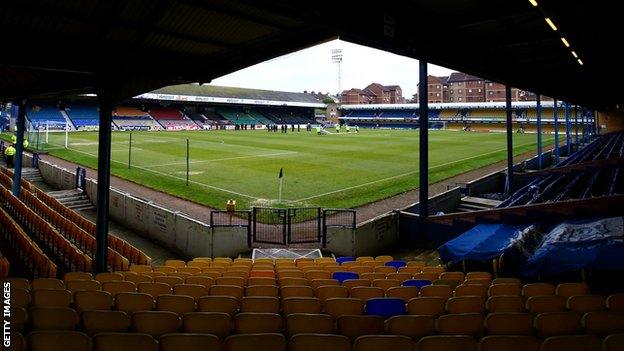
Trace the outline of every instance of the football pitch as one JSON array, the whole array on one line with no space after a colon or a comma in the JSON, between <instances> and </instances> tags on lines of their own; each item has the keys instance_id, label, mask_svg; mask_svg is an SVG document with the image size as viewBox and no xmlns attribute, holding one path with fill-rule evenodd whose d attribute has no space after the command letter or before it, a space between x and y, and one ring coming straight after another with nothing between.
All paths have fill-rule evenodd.
<instances>
[{"instance_id":1,"label":"football pitch","mask_svg":"<svg viewBox=\"0 0 624 351\"><path fill-rule=\"evenodd\" d=\"M418 187L418 130L379 130L361 129L360 133L320 135L307 132L270 133L265 130L231 131L130 132L113 132L111 151L112 156L111 173L139 184L223 210L228 199L236 199L239 210L253 206L320 206L326 208L350 208L377 201ZM433 129L429 134L429 179L432 183L506 159L505 133L471 133ZM43 133L39 137L39 148L48 150L51 155L93 168L97 168L97 132L69 132L68 149L64 149L65 133L50 133L47 145ZM514 155L536 150L536 134L514 134ZM280 168L283 169L283 184L282 203L278 202ZM552 144L554 138L546 134L543 145ZM186 184L187 170L187 139L189 140L188 185ZM132 137L130 163L128 169L130 133ZM31 132L31 144L37 141Z\"/></svg>"}]
</instances>

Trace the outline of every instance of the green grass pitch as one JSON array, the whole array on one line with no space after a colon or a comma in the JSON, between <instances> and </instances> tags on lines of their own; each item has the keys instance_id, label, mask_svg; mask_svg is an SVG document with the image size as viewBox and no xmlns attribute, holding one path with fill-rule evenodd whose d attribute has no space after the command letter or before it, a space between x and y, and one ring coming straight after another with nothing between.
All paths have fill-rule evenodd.
<instances>
[{"instance_id":1,"label":"green grass pitch","mask_svg":"<svg viewBox=\"0 0 624 351\"><path fill-rule=\"evenodd\" d=\"M154 132L132 132L132 167L128 169L128 145L130 132L112 132L112 174L152 188L216 208L223 209L228 199L236 199L239 210L254 206L320 206L326 208L351 208L395 195L418 187L418 151L419 139L417 130L379 130L361 129L359 134L346 134L318 135L306 132L270 133L265 130L232 131ZM505 133L468 133L442 130L429 132L430 182L434 183L461 173L505 159ZM44 145L44 134L39 135L39 147L49 150L50 154L97 169L97 132L69 132L69 149L64 148L64 133L50 133L49 143ZM536 149L536 134L514 134L514 155ZM279 173L281 167L284 171L283 202L278 205ZM186 138L190 139L189 186L186 185ZM554 138L548 134L544 138L544 145L552 144ZM37 139L32 132L29 138L33 147Z\"/></svg>"}]
</instances>

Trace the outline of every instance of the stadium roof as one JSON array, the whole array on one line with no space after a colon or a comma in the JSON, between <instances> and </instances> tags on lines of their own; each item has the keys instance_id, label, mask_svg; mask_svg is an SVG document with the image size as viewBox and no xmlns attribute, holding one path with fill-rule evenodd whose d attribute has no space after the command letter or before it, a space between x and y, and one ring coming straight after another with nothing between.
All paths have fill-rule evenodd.
<instances>
[{"instance_id":1,"label":"stadium roof","mask_svg":"<svg viewBox=\"0 0 624 351\"><path fill-rule=\"evenodd\" d=\"M259 1L231 0L139 0L117 1L93 0L21 0L0 2L4 52L0 59L0 97L6 98L71 92L114 92L114 98L126 98L167 85L192 82L209 82L214 78L265 60L336 37L415 58L545 95L578 103L615 105L624 102L619 89L606 89L624 77L616 47L621 38L619 2L604 0L588 1L540 0L538 8L525 0L458 0L454 1L420 0L387 2L364 6L355 1L293 1L281 0ZM555 31L545 21L545 15L552 20ZM572 49L582 60L582 66L572 54ZM564 46L562 36L571 47Z\"/></svg>"}]
</instances>

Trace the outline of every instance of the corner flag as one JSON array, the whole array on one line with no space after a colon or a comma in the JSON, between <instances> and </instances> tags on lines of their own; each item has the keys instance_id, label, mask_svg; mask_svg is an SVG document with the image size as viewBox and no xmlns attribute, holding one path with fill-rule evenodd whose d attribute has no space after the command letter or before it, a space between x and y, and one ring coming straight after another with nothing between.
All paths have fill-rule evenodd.
<instances>
[{"instance_id":1,"label":"corner flag","mask_svg":"<svg viewBox=\"0 0 624 351\"><path fill-rule=\"evenodd\" d=\"M278 178L283 178L283 168L280 168L280 170Z\"/></svg>"}]
</instances>

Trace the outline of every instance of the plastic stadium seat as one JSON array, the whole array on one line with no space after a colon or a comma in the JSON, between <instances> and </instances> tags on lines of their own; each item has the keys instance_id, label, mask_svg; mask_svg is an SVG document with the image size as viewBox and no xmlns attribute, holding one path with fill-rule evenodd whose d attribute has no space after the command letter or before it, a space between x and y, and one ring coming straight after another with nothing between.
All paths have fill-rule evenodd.
<instances>
[{"instance_id":1,"label":"plastic stadium seat","mask_svg":"<svg viewBox=\"0 0 624 351\"><path fill-rule=\"evenodd\" d=\"M231 333L232 324L230 315L226 313L210 312L192 312L184 315L182 331L185 333L194 333L213 334L220 338L224 338Z\"/></svg>"},{"instance_id":2,"label":"plastic stadium seat","mask_svg":"<svg viewBox=\"0 0 624 351\"><path fill-rule=\"evenodd\" d=\"M337 325L338 333L348 337L353 340L360 336L367 335L384 334L384 317L368 315L364 316L350 315L344 315L337 318Z\"/></svg>"},{"instance_id":3,"label":"plastic stadium seat","mask_svg":"<svg viewBox=\"0 0 624 351\"><path fill-rule=\"evenodd\" d=\"M210 262L202 261L191 261L187 262L187 267L197 267L201 269L210 267Z\"/></svg>"},{"instance_id":4,"label":"plastic stadium seat","mask_svg":"<svg viewBox=\"0 0 624 351\"><path fill-rule=\"evenodd\" d=\"M66 283L66 289L72 292L75 292L81 290L89 290L93 291L97 290L101 290L101 283L95 280L71 280L67 282Z\"/></svg>"},{"instance_id":5,"label":"plastic stadium seat","mask_svg":"<svg viewBox=\"0 0 624 351\"><path fill-rule=\"evenodd\" d=\"M213 285L214 285L214 279L206 276L191 276L186 278L184 282L185 284L200 285L208 289Z\"/></svg>"},{"instance_id":6,"label":"plastic stadium seat","mask_svg":"<svg viewBox=\"0 0 624 351\"><path fill-rule=\"evenodd\" d=\"M457 287L463 283L463 281L455 280L441 279L437 279L432 282L432 285L444 285L448 286L453 290Z\"/></svg>"},{"instance_id":7,"label":"plastic stadium seat","mask_svg":"<svg viewBox=\"0 0 624 351\"><path fill-rule=\"evenodd\" d=\"M341 285L342 285L345 280L354 280L359 279L359 275L357 273L353 272L349 272L337 271L339 272L334 272L332 275L332 279L338 280Z\"/></svg>"},{"instance_id":8,"label":"plastic stadium seat","mask_svg":"<svg viewBox=\"0 0 624 351\"><path fill-rule=\"evenodd\" d=\"M387 279L390 279L399 280L401 283L407 280L411 280L413 275L413 274L402 272L404 273L398 272L394 273L391 273L387 275Z\"/></svg>"},{"instance_id":9,"label":"plastic stadium seat","mask_svg":"<svg viewBox=\"0 0 624 351\"><path fill-rule=\"evenodd\" d=\"M29 350L34 351L90 351L90 338L84 333L72 331L36 331L28 334L27 341Z\"/></svg>"},{"instance_id":10,"label":"plastic stadium seat","mask_svg":"<svg viewBox=\"0 0 624 351\"><path fill-rule=\"evenodd\" d=\"M624 333L624 313L618 312L588 312L582 316L582 324L586 332L586 333L595 335L604 336L611 334Z\"/></svg>"},{"instance_id":11,"label":"plastic stadium seat","mask_svg":"<svg viewBox=\"0 0 624 351\"><path fill-rule=\"evenodd\" d=\"M624 312L624 294L614 294L609 296L608 295L606 302L607 309L612 312Z\"/></svg>"},{"instance_id":12,"label":"plastic stadium seat","mask_svg":"<svg viewBox=\"0 0 624 351\"><path fill-rule=\"evenodd\" d=\"M3 283L4 282L10 282L11 284L11 289L13 290L18 288L21 289L29 290L30 288L30 283L28 279L22 278L16 278L12 277L10 278L2 278Z\"/></svg>"},{"instance_id":13,"label":"plastic stadium seat","mask_svg":"<svg viewBox=\"0 0 624 351\"><path fill-rule=\"evenodd\" d=\"M582 283L576 282L578 283L562 283L557 286L555 291L556 295L561 296L565 298L569 298L570 296L579 295L589 295L589 288L586 283Z\"/></svg>"},{"instance_id":14,"label":"plastic stadium seat","mask_svg":"<svg viewBox=\"0 0 624 351\"><path fill-rule=\"evenodd\" d=\"M302 297L304 298L295 297L290 298L282 299L282 305L283 315L286 316L292 313L307 313L316 314L321 313L322 307L320 300L318 298Z\"/></svg>"},{"instance_id":15,"label":"plastic stadium seat","mask_svg":"<svg viewBox=\"0 0 624 351\"><path fill-rule=\"evenodd\" d=\"M365 279L347 279L342 282L342 286L346 286L349 290L355 287L369 287L371 283L369 280Z\"/></svg>"},{"instance_id":16,"label":"plastic stadium seat","mask_svg":"<svg viewBox=\"0 0 624 351\"><path fill-rule=\"evenodd\" d=\"M70 304L72 299L71 293L67 290L60 290L40 289L38 290L34 290L32 294L32 299L31 306L40 307L63 307L67 308Z\"/></svg>"},{"instance_id":17,"label":"plastic stadium seat","mask_svg":"<svg viewBox=\"0 0 624 351\"><path fill-rule=\"evenodd\" d=\"M117 351L158 351L158 345L155 339L151 335L139 333L100 333L93 337L93 351L108 351L112 350Z\"/></svg>"},{"instance_id":18,"label":"plastic stadium seat","mask_svg":"<svg viewBox=\"0 0 624 351\"><path fill-rule=\"evenodd\" d=\"M446 301L446 308L447 312L452 314L463 313L483 313L485 310L485 299L480 296L463 296L459 297L452 297Z\"/></svg>"},{"instance_id":19,"label":"plastic stadium seat","mask_svg":"<svg viewBox=\"0 0 624 351\"><path fill-rule=\"evenodd\" d=\"M209 269L207 270L202 270L202 273L195 276L198 277L207 277L213 279L213 283L214 285L214 280L222 276L222 272L218 271L214 271ZM186 280L187 279L191 277L188 277L184 279Z\"/></svg>"},{"instance_id":20,"label":"plastic stadium seat","mask_svg":"<svg viewBox=\"0 0 624 351\"><path fill-rule=\"evenodd\" d=\"M81 314L81 330L90 335L93 335L102 332L126 332L130 326L130 317L124 311L86 311Z\"/></svg>"},{"instance_id":21,"label":"plastic stadium seat","mask_svg":"<svg viewBox=\"0 0 624 351\"><path fill-rule=\"evenodd\" d=\"M213 285L209 292L210 296L230 296L235 298L239 300L243 297L244 293L244 289L240 286L228 285Z\"/></svg>"},{"instance_id":22,"label":"plastic stadium seat","mask_svg":"<svg viewBox=\"0 0 624 351\"><path fill-rule=\"evenodd\" d=\"M283 325L282 326L283 320L279 314L273 313L239 313L234 316L235 326L236 333L242 334L253 333L276 333L281 332Z\"/></svg>"},{"instance_id":23,"label":"plastic stadium seat","mask_svg":"<svg viewBox=\"0 0 624 351\"><path fill-rule=\"evenodd\" d=\"M419 268L415 266L411 266L407 265L409 266L400 267L397 272L400 273L406 273L412 275L412 276L418 273L421 273L421 268Z\"/></svg>"},{"instance_id":24,"label":"plastic stadium seat","mask_svg":"<svg viewBox=\"0 0 624 351\"><path fill-rule=\"evenodd\" d=\"M481 314L471 313L464 314L449 314L440 316L436 321L436 329L439 335L469 335L477 337L483 334L484 326L483 316Z\"/></svg>"},{"instance_id":25,"label":"plastic stadium seat","mask_svg":"<svg viewBox=\"0 0 624 351\"><path fill-rule=\"evenodd\" d=\"M508 313L491 313L486 316L485 322L486 334L491 335L531 335L533 330L533 315L528 313L516 312L510 312Z\"/></svg>"},{"instance_id":26,"label":"plastic stadium seat","mask_svg":"<svg viewBox=\"0 0 624 351\"><path fill-rule=\"evenodd\" d=\"M91 273L83 272L67 272L63 277L63 281L66 283L73 280L93 280L93 276Z\"/></svg>"},{"instance_id":27,"label":"plastic stadium seat","mask_svg":"<svg viewBox=\"0 0 624 351\"><path fill-rule=\"evenodd\" d=\"M348 297L349 295L349 291L346 287L340 286L321 286L315 290L315 296L319 298L322 302L323 301L329 298Z\"/></svg>"},{"instance_id":28,"label":"plastic stadium seat","mask_svg":"<svg viewBox=\"0 0 624 351\"><path fill-rule=\"evenodd\" d=\"M278 281L278 285L280 288L288 286L309 286L309 282L308 280L304 278L291 277L287 277L285 278L279 278Z\"/></svg>"},{"instance_id":29,"label":"plastic stadium seat","mask_svg":"<svg viewBox=\"0 0 624 351\"><path fill-rule=\"evenodd\" d=\"M571 312L548 312L546 313L542 313L537 315L534 320L534 327L536 330L538 337L543 338L561 335L571 335L578 334L581 329L581 318L578 314Z\"/></svg>"},{"instance_id":30,"label":"plastic stadium seat","mask_svg":"<svg viewBox=\"0 0 624 351\"><path fill-rule=\"evenodd\" d=\"M381 316L385 319L393 316L402 315L406 314L406 310L405 301L399 298L381 297L382 298L373 298L368 300L365 305L365 311L367 315L377 315Z\"/></svg>"},{"instance_id":31,"label":"plastic stadium seat","mask_svg":"<svg viewBox=\"0 0 624 351\"><path fill-rule=\"evenodd\" d=\"M15 351L21 351L25 350L26 346L26 341L22 333L13 331L10 333L11 341L11 348L8 350Z\"/></svg>"},{"instance_id":32,"label":"plastic stadium seat","mask_svg":"<svg viewBox=\"0 0 624 351\"><path fill-rule=\"evenodd\" d=\"M286 347L286 340L282 334L272 333L264 333L262 334L249 334L233 335L226 338L224 342L224 351L285 351Z\"/></svg>"},{"instance_id":33,"label":"plastic stadium seat","mask_svg":"<svg viewBox=\"0 0 624 351\"><path fill-rule=\"evenodd\" d=\"M356 259L357 262L366 261L374 261L374 257L370 256L358 256Z\"/></svg>"},{"instance_id":34,"label":"plastic stadium seat","mask_svg":"<svg viewBox=\"0 0 624 351\"><path fill-rule=\"evenodd\" d=\"M315 279L311 280L309 286L316 290L318 288L322 286L340 286L340 282L338 280L329 278L331 279Z\"/></svg>"},{"instance_id":35,"label":"plastic stadium seat","mask_svg":"<svg viewBox=\"0 0 624 351\"><path fill-rule=\"evenodd\" d=\"M34 307L29 310L28 324L29 324L30 330L36 331L37 330L74 330L79 321L78 313L74 310L69 308L51 307Z\"/></svg>"},{"instance_id":36,"label":"plastic stadium seat","mask_svg":"<svg viewBox=\"0 0 624 351\"><path fill-rule=\"evenodd\" d=\"M129 267L131 272L143 273L146 272L152 272L152 268L151 265L140 265L134 264Z\"/></svg>"},{"instance_id":37,"label":"plastic stadium seat","mask_svg":"<svg viewBox=\"0 0 624 351\"><path fill-rule=\"evenodd\" d=\"M357 265L359 266L353 266L348 269L350 271L359 274L360 278L364 278L361 276L364 274L368 274L373 273L373 267L367 266L363 266Z\"/></svg>"},{"instance_id":38,"label":"plastic stadium seat","mask_svg":"<svg viewBox=\"0 0 624 351\"><path fill-rule=\"evenodd\" d=\"M65 286L63 282L61 280L53 278L37 278L32 280L30 288L32 289L30 290L46 289L61 290L65 290Z\"/></svg>"},{"instance_id":39,"label":"plastic stadium seat","mask_svg":"<svg viewBox=\"0 0 624 351\"><path fill-rule=\"evenodd\" d=\"M502 350L509 351L540 351L541 343L542 343L539 339L529 336L505 335L498 335L494 336L487 336L481 339L478 346L480 351L498 351Z\"/></svg>"},{"instance_id":40,"label":"plastic stadium seat","mask_svg":"<svg viewBox=\"0 0 624 351\"><path fill-rule=\"evenodd\" d=\"M482 279L486 279L490 281L491 283L492 279L492 274L488 272L478 271L474 271L476 272L468 272L465 276L465 280Z\"/></svg>"},{"instance_id":41,"label":"plastic stadium seat","mask_svg":"<svg viewBox=\"0 0 624 351\"><path fill-rule=\"evenodd\" d=\"M307 286L286 286L281 288L280 289L280 295L282 299L292 297L314 297L314 291L311 287Z\"/></svg>"},{"instance_id":42,"label":"plastic stadium seat","mask_svg":"<svg viewBox=\"0 0 624 351\"><path fill-rule=\"evenodd\" d=\"M176 313L165 311L141 311L133 313L132 318L132 326L135 332L149 334L155 337L168 333L175 333L180 329L181 323L181 319Z\"/></svg>"},{"instance_id":43,"label":"plastic stadium seat","mask_svg":"<svg viewBox=\"0 0 624 351\"><path fill-rule=\"evenodd\" d=\"M201 273L201 268L199 267L179 267L177 270L178 273L188 273L192 275L198 274Z\"/></svg>"},{"instance_id":44,"label":"plastic stadium seat","mask_svg":"<svg viewBox=\"0 0 624 351\"><path fill-rule=\"evenodd\" d=\"M207 296L199 299L197 303L197 310L200 312L222 312L227 314L232 315L238 310L239 302L236 298L229 296Z\"/></svg>"},{"instance_id":45,"label":"plastic stadium seat","mask_svg":"<svg viewBox=\"0 0 624 351\"><path fill-rule=\"evenodd\" d=\"M131 292L133 293L119 293L115 298L115 310L122 311L130 314L136 311L141 311L152 310L154 304L154 300L151 295L144 293Z\"/></svg>"},{"instance_id":46,"label":"plastic stadium seat","mask_svg":"<svg viewBox=\"0 0 624 351\"><path fill-rule=\"evenodd\" d=\"M124 279L123 275L121 273L117 273L103 272L104 273L100 273L96 274L95 279L101 283L112 281L123 281Z\"/></svg>"},{"instance_id":47,"label":"plastic stadium seat","mask_svg":"<svg viewBox=\"0 0 624 351\"><path fill-rule=\"evenodd\" d=\"M386 277L387 273L377 272L373 273L362 273L360 274L360 278L365 279L367 279L371 281L371 283L375 280L382 279L386 279Z\"/></svg>"},{"instance_id":48,"label":"plastic stadium seat","mask_svg":"<svg viewBox=\"0 0 624 351\"><path fill-rule=\"evenodd\" d=\"M522 283L521 279L515 278L501 277L503 278L496 278L492 281L492 285L505 284L512 284L521 285Z\"/></svg>"},{"instance_id":49,"label":"plastic stadium seat","mask_svg":"<svg viewBox=\"0 0 624 351\"><path fill-rule=\"evenodd\" d=\"M339 264L341 264L345 262L353 262L357 260L354 257L350 256L341 256L343 257L338 257L336 258L336 262Z\"/></svg>"},{"instance_id":50,"label":"plastic stadium seat","mask_svg":"<svg viewBox=\"0 0 624 351\"><path fill-rule=\"evenodd\" d=\"M335 318L345 315L359 315L363 314L365 303L363 300L355 298L331 298L324 301L324 308L325 312Z\"/></svg>"},{"instance_id":51,"label":"plastic stadium seat","mask_svg":"<svg viewBox=\"0 0 624 351\"><path fill-rule=\"evenodd\" d=\"M165 266L173 267L177 268L186 266L186 262L181 260L175 260L171 259L165 261Z\"/></svg>"},{"instance_id":52,"label":"plastic stadium seat","mask_svg":"<svg viewBox=\"0 0 624 351\"><path fill-rule=\"evenodd\" d=\"M607 336L604 340L602 344L602 350L605 351L616 351L621 350L624 345L624 333L619 333L621 334L614 334ZM551 350L554 351L559 351L557 350ZM548 351L552 351L550 350L545 350Z\"/></svg>"},{"instance_id":53,"label":"plastic stadium seat","mask_svg":"<svg viewBox=\"0 0 624 351\"><path fill-rule=\"evenodd\" d=\"M486 304L486 308L490 313L495 312L525 312L525 305L522 297L518 296L502 296L492 296L487 299Z\"/></svg>"},{"instance_id":54,"label":"plastic stadium seat","mask_svg":"<svg viewBox=\"0 0 624 351\"><path fill-rule=\"evenodd\" d=\"M185 283L184 282L184 278L172 276L156 276L158 277L154 277L154 282L157 283L163 283L168 285L172 288L176 285Z\"/></svg>"},{"instance_id":55,"label":"plastic stadium seat","mask_svg":"<svg viewBox=\"0 0 624 351\"><path fill-rule=\"evenodd\" d=\"M555 294L555 286L551 284L543 283L534 283L530 284L527 284L522 287L522 294L525 298L529 298L535 296L549 296Z\"/></svg>"},{"instance_id":56,"label":"plastic stadium seat","mask_svg":"<svg viewBox=\"0 0 624 351\"><path fill-rule=\"evenodd\" d=\"M437 317L443 314L445 310L446 299L437 297L418 297L408 301L407 306L408 314L413 315L426 315L433 316Z\"/></svg>"},{"instance_id":57,"label":"plastic stadium seat","mask_svg":"<svg viewBox=\"0 0 624 351\"><path fill-rule=\"evenodd\" d=\"M149 294L155 299L162 295L167 295L172 294L172 289L170 285L164 283L158 282L154 282L150 283L146 282L144 283L138 283L138 292L143 293Z\"/></svg>"},{"instance_id":58,"label":"plastic stadium seat","mask_svg":"<svg viewBox=\"0 0 624 351\"><path fill-rule=\"evenodd\" d=\"M439 278L439 279L444 280L449 280L464 281L465 275L463 272L455 271L451 271L449 272L444 272L440 273Z\"/></svg>"},{"instance_id":59,"label":"plastic stadium seat","mask_svg":"<svg viewBox=\"0 0 624 351\"><path fill-rule=\"evenodd\" d=\"M568 310L579 313L585 313L590 312L601 311L605 310L605 300L603 296L597 295L578 295L576 296L570 296L567 300L567 306Z\"/></svg>"},{"instance_id":60,"label":"plastic stadium seat","mask_svg":"<svg viewBox=\"0 0 624 351\"><path fill-rule=\"evenodd\" d=\"M385 292L382 288L378 287L355 287L350 289L349 293L350 297L358 299L365 301L364 302L372 298L383 297L385 296Z\"/></svg>"},{"instance_id":61,"label":"plastic stadium seat","mask_svg":"<svg viewBox=\"0 0 624 351\"><path fill-rule=\"evenodd\" d=\"M439 351L443 350L462 351L477 351L477 343L473 337L462 335L452 335L454 336L446 335L426 336L418 341L415 351Z\"/></svg>"},{"instance_id":62,"label":"plastic stadium seat","mask_svg":"<svg viewBox=\"0 0 624 351\"><path fill-rule=\"evenodd\" d=\"M425 286L421 288L419 292L419 296L424 297L438 297L442 298L446 300L452 296L452 290L449 286L443 285L428 285L430 286Z\"/></svg>"},{"instance_id":63,"label":"plastic stadium seat","mask_svg":"<svg viewBox=\"0 0 624 351\"><path fill-rule=\"evenodd\" d=\"M309 280L318 279L331 279L331 273L327 272L328 271L316 270L311 270L313 271L309 271L304 274L304 277Z\"/></svg>"},{"instance_id":64,"label":"plastic stadium seat","mask_svg":"<svg viewBox=\"0 0 624 351\"><path fill-rule=\"evenodd\" d=\"M110 310L113 302L112 294L104 291L76 291L74 294L74 306L77 311L98 310Z\"/></svg>"},{"instance_id":65,"label":"plastic stadium seat","mask_svg":"<svg viewBox=\"0 0 624 351\"><path fill-rule=\"evenodd\" d=\"M419 280L415 279L411 280L403 281L402 286L414 286L420 289L425 286L432 285L432 282L428 280Z\"/></svg>"},{"instance_id":66,"label":"plastic stadium seat","mask_svg":"<svg viewBox=\"0 0 624 351\"><path fill-rule=\"evenodd\" d=\"M221 345L219 340L216 336L207 334L187 334L172 333L170 334L165 334L159 338L160 351L221 351Z\"/></svg>"},{"instance_id":67,"label":"plastic stadium seat","mask_svg":"<svg viewBox=\"0 0 624 351\"><path fill-rule=\"evenodd\" d=\"M555 312L566 311L566 299L562 297L552 295L554 296L534 296L527 299L526 304L526 310L530 313L537 314L547 312Z\"/></svg>"},{"instance_id":68,"label":"plastic stadium seat","mask_svg":"<svg viewBox=\"0 0 624 351\"><path fill-rule=\"evenodd\" d=\"M510 296L521 296L521 286L518 284L492 284L488 289L488 296L497 296L501 295Z\"/></svg>"},{"instance_id":69,"label":"plastic stadium seat","mask_svg":"<svg viewBox=\"0 0 624 351\"><path fill-rule=\"evenodd\" d=\"M173 286L173 295L183 295L190 296L197 300L201 297L209 295L209 289L202 285L186 284L181 284Z\"/></svg>"},{"instance_id":70,"label":"plastic stadium seat","mask_svg":"<svg viewBox=\"0 0 624 351\"><path fill-rule=\"evenodd\" d=\"M341 335L321 334L311 334L304 333L300 334L297 334L291 337L289 351L318 351L322 350L341 351L351 351L351 344L349 338Z\"/></svg>"},{"instance_id":71,"label":"plastic stadium seat","mask_svg":"<svg viewBox=\"0 0 624 351\"><path fill-rule=\"evenodd\" d=\"M275 276L275 272L272 270L252 270L249 275L250 279L252 277L274 278Z\"/></svg>"},{"instance_id":72,"label":"plastic stadium seat","mask_svg":"<svg viewBox=\"0 0 624 351\"><path fill-rule=\"evenodd\" d=\"M413 298L419 297L418 296L419 291L417 287L403 286L394 287L390 288L386 291L386 297L392 297L399 298L403 299L405 303L406 303Z\"/></svg>"},{"instance_id":73,"label":"plastic stadium seat","mask_svg":"<svg viewBox=\"0 0 624 351\"><path fill-rule=\"evenodd\" d=\"M375 351L382 350L405 351L413 351L415 343L412 339L406 336L396 335L367 335L358 337L354 342L353 347L353 351Z\"/></svg>"},{"instance_id":74,"label":"plastic stadium seat","mask_svg":"<svg viewBox=\"0 0 624 351\"><path fill-rule=\"evenodd\" d=\"M566 336L553 336L545 339L542 344L542 351L601 351L601 339L592 335L568 335ZM618 350L621 350L621 344Z\"/></svg>"},{"instance_id":75,"label":"plastic stadium seat","mask_svg":"<svg viewBox=\"0 0 624 351\"><path fill-rule=\"evenodd\" d=\"M302 271L296 270L298 271L290 270L288 271L284 271L278 272L278 279L287 278L305 278L304 274Z\"/></svg>"},{"instance_id":76,"label":"plastic stadium seat","mask_svg":"<svg viewBox=\"0 0 624 351\"><path fill-rule=\"evenodd\" d=\"M16 331L22 333L24 332L27 321L28 315L25 308L13 306L11 306L9 310L10 314L10 320L9 318L11 329L12 331Z\"/></svg>"},{"instance_id":77,"label":"plastic stadium seat","mask_svg":"<svg viewBox=\"0 0 624 351\"><path fill-rule=\"evenodd\" d=\"M248 297L244 297L241 301L241 312L269 313L280 313L280 300L276 297L258 297L250 296Z\"/></svg>"},{"instance_id":78,"label":"plastic stadium seat","mask_svg":"<svg viewBox=\"0 0 624 351\"><path fill-rule=\"evenodd\" d=\"M373 272L376 273L381 273L385 274L396 273L398 269L393 266L377 266L379 267L375 267Z\"/></svg>"},{"instance_id":79,"label":"plastic stadium seat","mask_svg":"<svg viewBox=\"0 0 624 351\"><path fill-rule=\"evenodd\" d=\"M167 277L174 277L181 278L183 281L188 277L193 275L191 273L183 272L171 272L166 274Z\"/></svg>"},{"instance_id":80,"label":"plastic stadium seat","mask_svg":"<svg viewBox=\"0 0 624 351\"><path fill-rule=\"evenodd\" d=\"M373 281L371 285L374 287L378 287L383 288L384 292L388 290L389 288L401 286L401 281L397 280L389 279L377 279Z\"/></svg>"},{"instance_id":81,"label":"plastic stadium seat","mask_svg":"<svg viewBox=\"0 0 624 351\"><path fill-rule=\"evenodd\" d=\"M223 275L225 276L220 277L215 280L215 285L233 286L244 287L246 284L246 278L239 277L233 276L227 276Z\"/></svg>"},{"instance_id":82,"label":"plastic stadium seat","mask_svg":"<svg viewBox=\"0 0 624 351\"><path fill-rule=\"evenodd\" d=\"M331 315L323 314L307 314L295 313L293 314L289 314L286 318L286 330L289 335L293 335L301 333L332 334L334 329L334 321Z\"/></svg>"},{"instance_id":83,"label":"plastic stadium seat","mask_svg":"<svg viewBox=\"0 0 624 351\"><path fill-rule=\"evenodd\" d=\"M426 262L418 260L411 260L406 262L408 267L413 267L421 269L426 266Z\"/></svg>"},{"instance_id":84,"label":"plastic stadium seat","mask_svg":"<svg viewBox=\"0 0 624 351\"><path fill-rule=\"evenodd\" d=\"M404 315L402 316L395 316L390 318L385 321L385 329L388 334L397 335L402 335L417 339L426 336L435 334L435 319L433 316L419 315Z\"/></svg>"},{"instance_id":85,"label":"plastic stadium seat","mask_svg":"<svg viewBox=\"0 0 624 351\"><path fill-rule=\"evenodd\" d=\"M424 266L426 267L422 267L422 272L425 273L434 273L438 275L445 271L445 268L441 266Z\"/></svg>"},{"instance_id":86,"label":"plastic stadium seat","mask_svg":"<svg viewBox=\"0 0 624 351\"><path fill-rule=\"evenodd\" d=\"M186 313L195 311L195 301L192 297L183 295L160 295L156 300L156 310L161 311L167 311L176 313L180 315Z\"/></svg>"},{"instance_id":87,"label":"plastic stadium seat","mask_svg":"<svg viewBox=\"0 0 624 351\"><path fill-rule=\"evenodd\" d=\"M418 280L427 280L432 282L438 279L439 277L439 273L432 272L426 273L421 273L423 272L414 274L413 279Z\"/></svg>"},{"instance_id":88,"label":"plastic stadium seat","mask_svg":"<svg viewBox=\"0 0 624 351\"><path fill-rule=\"evenodd\" d=\"M277 286L277 280L274 278L256 277L252 277L247 279L247 285L248 287L253 286Z\"/></svg>"},{"instance_id":89,"label":"plastic stadium seat","mask_svg":"<svg viewBox=\"0 0 624 351\"><path fill-rule=\"evenodd\" d=\"M279 291L277 286L265 285L256 285L254 286L248 286L245 290L245 296L252 297L278 297Z\"/></svg>"},{"instance_id":90,"label":"plastic stadium seat","mask_svg":"<svg viewBox=\"0 0 624 351\"><path fill-rule=\"evenodd\" d=\"M465 296L475 296L486 297L488 292L488 287L483 285L465 285L463 284L458 286L454 290L454 296L458 297Z\"/></svg>"},{"instance_id":91,"label":"plastic stadium seat","mask_svg":"<svg viewBox=\"0 0 624 351\"><path fill-rule=\"evenodd\" d=\"M127 281L107 281L102 283L102 290L110 293L114 298L118 293L125 292L136 292L137 288L135 283Z\"/></svg>"}]
</instances>

